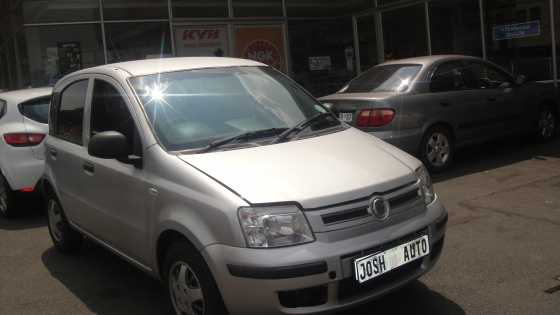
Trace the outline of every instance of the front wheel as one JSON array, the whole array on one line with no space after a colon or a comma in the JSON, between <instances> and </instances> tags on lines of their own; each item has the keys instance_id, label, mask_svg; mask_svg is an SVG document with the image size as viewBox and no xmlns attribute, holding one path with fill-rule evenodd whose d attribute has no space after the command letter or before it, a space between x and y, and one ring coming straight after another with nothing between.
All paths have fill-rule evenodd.
<instances>
[{"instance_id":1,"label":"front wheel","mask_svg":"<svg viewBox=\"0 0 560 315\"><path fill-rule=\"evenodd\" d=\"M227 314L219 291L209 269L204 260L197 250L185 242L178 242L170 246L165 259L164 268L164 282L167 284L168 294L174 310L177 315L222 315Z\"/></svg>"},{"instance_id":2,"label":"front wheel","mask_svg":"<svg viewBox=\"0 0 560 315\"><path fill-rule=\"evenodd\" d=\"M70 253L75 252L80 249L83 241L83 236L71 227L67 220L62 208L57 198L52 195L47 196L47 216L49 232L52 240L58 250L63 253Z\"/></svg>"},{"instance_id":3,"label":"front wheel","mask_svg":"<svg viewBox=\"0 0 560 315\"><path fill-rule=\"evenodd\" d=\"M445 127L433 127L427 131L422 140L419 154L421 159L429 170L436 173L445 171L447 169L451 166L454 156L454 141L450 132Z\"/></svg>"},{"instance_id":4,"label":"front wheel","mask_svg":"<svg viewBox=\"0 0 560 315\"><path fill-rule=\"evenodd\" d=\"M553 110L550 106L544 106L540 111L537 126L536 135L538 141L545 142L550 140L554 138L557 132L558 128L558 118Z\"/></svg>"}]
</instances>

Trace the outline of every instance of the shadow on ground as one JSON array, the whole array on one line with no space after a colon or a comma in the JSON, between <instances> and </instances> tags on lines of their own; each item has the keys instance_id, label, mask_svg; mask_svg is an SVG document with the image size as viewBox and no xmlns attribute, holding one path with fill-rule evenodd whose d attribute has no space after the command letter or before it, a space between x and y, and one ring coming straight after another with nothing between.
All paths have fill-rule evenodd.
<instances>
[{"instance_id":1,"label":"shadow on ground","mask_svg":"<svg viewBox=\"0 0 560 315\"><path fill-rule=\"evenodd\" d=\"M52 247L42 254L42 261L53 277L59 281L88 307L91 312L102 315L119 314L173 314L159 282L151 278L114 255L100 247L91 243L87 243L84 249L79 254L67 256L61 254ZM347 310L336 315L400 314L461 315L465 314L461 308L453 302L436 292L432 291L420 282L416 281L403 289L355 309Z\"/></svg>"},{"instance_id":2,"label":"shadow on ground","mask_svg":"<svg viewBox=\"0 0 560 315\"><path fill-rule=\"evenodd\" d=\"M510 138L464 148L457 150L455 158L455 163L451 169L441 174L435 174L433 177L435 183L457 177L494 169L519 162L532 159L545 160L549 158L560 158L560 139L547 143L534 143L529 140L520 138Z\"/></svg>"},{"instance_id":3,"label":"shadow on ground","mask_svg":"<svg viewBox=\"0 0 560 315\"><path fill-rule=\"evenodd\" d=\"M337 313L337 315L364 315L391 314L440 315L463 315L467 313L458 305L437 292L429 289L426 285L419 281L415 281L409 285L384 297L354 309L341 313Z\"/></svg>"},{"instance_id":4,"label":"shadow on ground","mask_svg":"<svg viewBox=\"0 0 560 315\"><path fill-rule=\"evenodd\" d=\"M40 201L36 200L18 200L18 213L12 218L8 219L0 217L0 230L23 230L36 228L46 226L47 224L47 220L43 209L43 205Z\"/></svg>"},{"instance_id":5,"label":"shadow on ground","mask_svg":"<svg viewBox=\"0 0 560 315\"><path fill-rule=\"evenodd\" d=\"M53 247L44 252L42 256L42 261L53 277L61 282L67 289L84 303L92 313L101 315L120 314L150 315L157 314L171 314L171 310L168 305L161 286L159 282L133 267L108 251L94 244L87 242L82 250L74 255L62 255Z\"/></svg>"}]
</instances>

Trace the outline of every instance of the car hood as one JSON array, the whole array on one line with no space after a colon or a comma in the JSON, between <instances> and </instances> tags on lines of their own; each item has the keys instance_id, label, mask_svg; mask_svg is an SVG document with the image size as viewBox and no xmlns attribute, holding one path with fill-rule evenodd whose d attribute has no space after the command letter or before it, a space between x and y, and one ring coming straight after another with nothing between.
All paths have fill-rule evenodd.
<instances>
[{"instance_id":1,"label":"car hood","mask_svg":"<svg viewBox=\"0 0 560 315\"><path fill-rule=\"evenodd\" d=\"M200 154L179 155L179 158L206 174L236 193L252 204L288 202L298 202L305 210L363 198L375 193L380 193L417 181L413 171L421 163L403 152L368 134L352 128L342 131L315 137L273 145Z\"/></svg>"},{"instance_id":2,"label":"car hood","mask_svg":"<svg viewBox=\"0 0 560 315\"><path fill-rule=\"evenodd\" d=\"M325 101L348 100L382 100L387 99L396 95L399 93L393 92L370 92L366 93L339 93L328 95L318 99L323 102Z\"/></svg>"}]
</instances>

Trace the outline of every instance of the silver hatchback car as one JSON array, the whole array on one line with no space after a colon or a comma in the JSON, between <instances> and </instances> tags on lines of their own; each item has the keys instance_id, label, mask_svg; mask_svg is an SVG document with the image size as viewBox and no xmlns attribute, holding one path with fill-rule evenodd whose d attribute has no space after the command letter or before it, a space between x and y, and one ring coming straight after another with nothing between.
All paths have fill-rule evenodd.
<instances>
[{"instance_id":1,"label":"silver hatchback car","mask_svg":"<svg viewBox=\"0 0 560 315\"><path fill-rule=\"evenodd\" d=\"M78 250L84 237L94 240L147 273L163 281L176 314L296 314L332 312L365 302L413 281L433 267L442 249L448 214L433 191L429 175L420 161L373 136L342 123L305 91L284 75L263 64L247 60L224 58L174 58L128 62L83 70L64 78L55 85L50 115L50 133L46 141L46 171L43 183L47 198L49 230L55 245L62 253Z\"/></svg>"}]
</instances>

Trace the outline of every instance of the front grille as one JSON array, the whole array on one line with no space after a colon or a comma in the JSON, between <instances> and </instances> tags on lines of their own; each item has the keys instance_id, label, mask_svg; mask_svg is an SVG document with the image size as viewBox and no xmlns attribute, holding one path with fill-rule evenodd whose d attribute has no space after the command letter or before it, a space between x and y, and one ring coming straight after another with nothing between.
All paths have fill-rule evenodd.
<instances>
[{"instance_id":1,"label":"front grille","mask_svg":"<svg viewBox=\"0 0 560 315\"><path fill-rule=\"evenodd\" d=\"M279 292L279 296L280 304L286 308L309 307L321 305L327 303L328 291L328 285L323 285L314 287L288 291L283 291Z\"/></svg>"},{"instance_id":2,"label":"front grille","mask_svg":"<svg viewBox=\"0 0 560 315\"><path fill-rule=\"evenodd\" d=\"M356 258L383 251L411 241L419 237L424 235L428 235L428 231L426 227L422 229L404 236L389 242L373 247L341 256L342 260L350 258Z\"/></svg>"},{"instance_id":3,"label":"front grille","mask_svg":"<svg viewBox=\"0 0 560 315\"><path fill-rule=\"evenodd\" d=\"M352 277L344 279L339 282L338 295L339 302L374 291L382 290L394 283L402 281L415 275L421 267L422 263L422 258L402 266L376 278L361 284Z\"/></svg>"},{"instance_id":4,"label":"front grille","mask_svg":"<svg viewBox=\"0 0 560 315\"><path fill-rule=\"evenodd\" d=\"M330 225L364 218L372 215L368 211L369 204L365 205L361 205L350 209L346 209L335 212L320 215L324 225ZM389 205L391 209L390 216L388 217L401 213L407 209L406 206L411 204L419 199L420 197L418 189L413 189L388 198ZM362 202L368 202L368 199L367 199ZM383 194L380 196L385 196L388 194Z\"/></svg>"}]
</instances>

